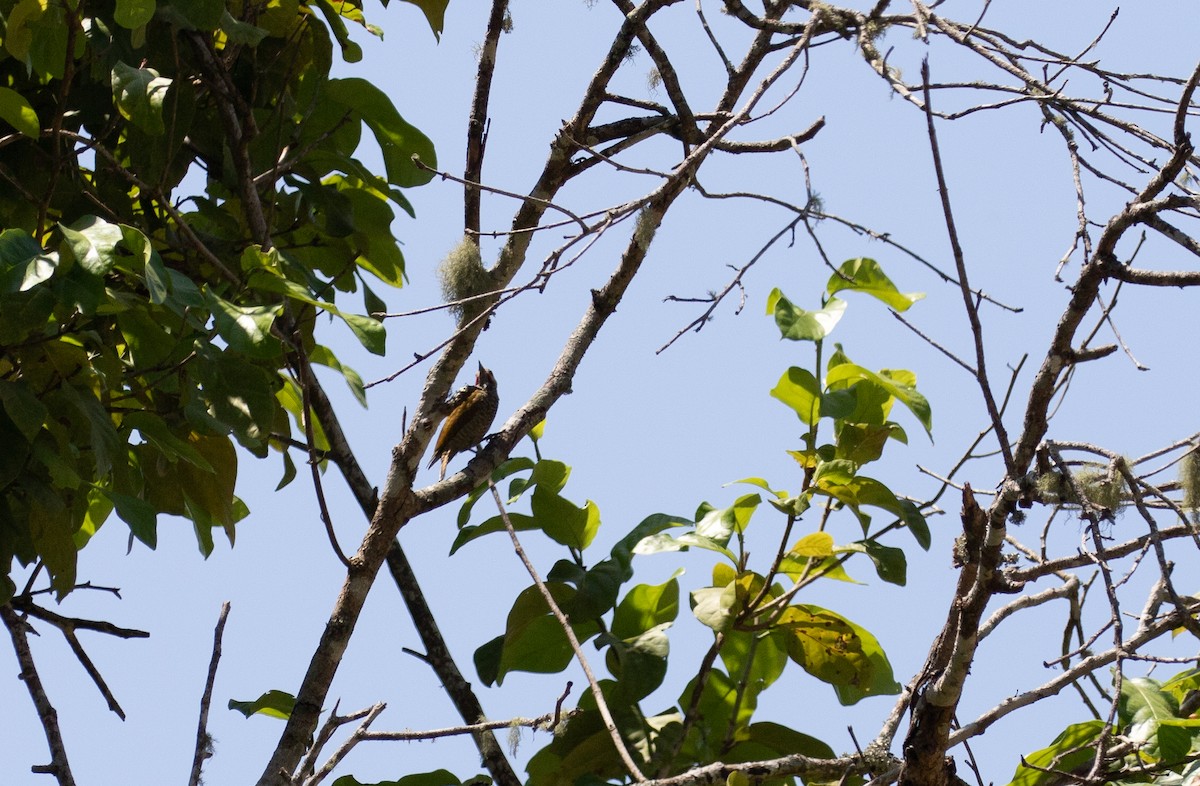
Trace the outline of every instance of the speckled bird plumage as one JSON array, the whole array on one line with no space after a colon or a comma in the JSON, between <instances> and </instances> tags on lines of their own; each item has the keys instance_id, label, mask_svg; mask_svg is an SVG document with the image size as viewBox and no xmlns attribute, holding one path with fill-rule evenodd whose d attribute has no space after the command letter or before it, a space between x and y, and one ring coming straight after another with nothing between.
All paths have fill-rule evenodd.
<instances>
[{"instance_id":1,"label":"speckled bird plumage","mask_svg":"<svg viewBox=\"0 0 1200 786\"><path fill-rule=\"evenodd\" d=\"M499 400L495 376L480 363L475 384L466 386L458 390L447 402L448 413L436 442L432 458L428 465L432 467L440 458L441 464L439 479L444 479L448 463L454 455L469 449L479 443L486 435L497 413Z\"/></svg>"}]
</instances>

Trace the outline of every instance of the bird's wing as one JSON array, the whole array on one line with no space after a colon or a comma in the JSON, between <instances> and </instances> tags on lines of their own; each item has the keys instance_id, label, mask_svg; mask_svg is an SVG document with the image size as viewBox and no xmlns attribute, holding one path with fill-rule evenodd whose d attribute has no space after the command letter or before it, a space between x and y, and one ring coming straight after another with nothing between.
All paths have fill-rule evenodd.
<instances>
[{"instance_id":1,"label":"bird's wing","mask_svg":"<svg viewBox=\"0 0 1200 786\"><path fill-rule=\"evenodd\" d=\"M454 411L457 407L461 406L474 391L478 390L477 386L473 385L464 385L452 394L447 400L444 406L444 412L448 414Z\"/></svg>"}]
</instances>

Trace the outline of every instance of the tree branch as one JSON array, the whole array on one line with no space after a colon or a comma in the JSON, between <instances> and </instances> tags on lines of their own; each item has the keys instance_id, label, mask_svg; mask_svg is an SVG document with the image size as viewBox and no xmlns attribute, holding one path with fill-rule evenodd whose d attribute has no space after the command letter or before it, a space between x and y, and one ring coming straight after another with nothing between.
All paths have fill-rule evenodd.
<instances>
[{"instance_id":1,"label":"tree branch","mask_svg":"<svg viewBox=\"0 0 1200 786\"><path fill-rule=\"evenodd\" d=\"M50 702L38 673L27 638L27 623L8 605L1 605L0 618L8 630L21 671L19 677L24 682L36 709L46 737L51 756L51 764L35 767L34 771L52 774L60 786L74 786L75 782L68 760L65 746L58 723L57 712Z\"/></svg>"},{"instance_id":2,"label":"tree branch","mask_svg":"<svg viewBox=\"0 0 1200 786\"><path fill-rule=\"evenodd\" d=\"M222 653L221 647L224 629L230 609L230 603L225 601L222 605L214 633L214 642L204 690L201 699L195 751L188 786L200 786L203 762L213 754L212 738L207 729L207 722L218 664Z\"/></svg>"}]
</instances>

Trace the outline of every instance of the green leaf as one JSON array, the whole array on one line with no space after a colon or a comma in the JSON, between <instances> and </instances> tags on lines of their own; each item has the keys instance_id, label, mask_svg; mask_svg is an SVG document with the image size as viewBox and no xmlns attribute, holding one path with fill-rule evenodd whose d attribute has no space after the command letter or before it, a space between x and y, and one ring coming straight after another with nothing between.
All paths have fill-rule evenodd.
<instances>
[{"instance_id":1,"label":"green leaf","mask_svg":"<svg viewBox=\"0 0 1200 786\"><path fill-rule=\"evenodd\" d=\"M716 761L724 754L721 743L728 729L741 693L736 683L720 669L714 668L709 672L708 677L701 686L694 730L687 739L682 754L692 760ZM691 708L696 688L696 680L692 679L685 688L678 699L678 706Z\"/></svg>"},{"instance_id":2,"label":"green leaf","mask_svg":"<svg viewBox=\"0 0 1200 786\"><path fill-rule=\"evenodd\" d=\"M878 575L883 581L900 586L906 585L906 573L907 565L904 551L898 548L885 546L870 540L865 540L860 543L874 564Z\"/></svg>"},{"instance_id":3,"label":"green leaf","mask_svg":"<svg viewBox=\"0 0 1200 786\"><path fill-rule=\"evenodd\" d=\"M237 19L230 14L228 10L223 10L219 27L231 43L255 47L269 34L267 30Z\"/></svg>"},{"instance_id":4,"label":"green leaf","mask_svg":"<svg viewBox=\"0 0 1200 786\"><path fill-rule=\"evenodd\" d=\"M295 704L295 696L278 690L271 690L252 701L240 701L231 699L228 703L228 709L239 711L248 718L255 714L260 714L285 720L289 718Z\"/></svg>"},{"instance_id":5,"label":"green leaf","mask_svg":"<svg viewBox=\"0 0 1200 786\"><path fill-rule=\"evenodd\" d=\"M331 310L344 321L365 349L374 354L382 356L386 351L386 329L382 322L372 317Z\"/></svg>"},{"instance_id":6,"label":"green leaf","mask_svg":"<svg viewBox=\"0 0 1200 786\"><path fill-rule=\"evenodd\" d=\"M131 30L141 27L150 22L154 15L156 8L155 0L117 0L113 18L120 26Z\"/></svg>"},{"instance_id":7,"label":"green leaf","mask_svg":"<svg viewBox=\"0 0 1200 786\"><path fill-rule=\"evenodd\" d=\"M897 499L900 510L900 518L922 548L928 552L931 545L931 534L926 519L917 506L909 500Z\"/></svg>"},{"instance_id":8,"label":"green leaf","mask_svg":"<svg viewBox=\"0 0 1200 786\"><path fill-rule=\"evenodd\" d=\"M27 99L18 92L6 87L0 87L0 118L22 134L32 139L38 139L40 135L40 123L36 113Z\"/></svg>"},{"instance_id":9,"label":"green leaf","mask_svg":"<svg viewBox=\"0 0 1200 786\"><path fill-rule=\"evenodd\" d=\"M360 46L350 39L349 33L343 20L339 8L346 9L346 5L340 3L337 9L327 0L315 0L315 4L325 18L341 49L343 59L348 63L360 62L362 58L362 51ZM353 5L348 8L356 8Z\"/></svg>"},{"instance_id":10,"label":"green leaf","mask_svg":"<svg viewBox=\"0 0 1200 786\"><path fill-rule=\"evenodd\" d=\"M47 408L34 392L29 384L20 380L15 381L0 381L0 403L16 428L27 442L32 442L34 438L41 430L49 413ZM11 450L11 445L6 449Z\"/></svg>"},{"instance_id":11,"label":"green leaf","mask_svg":"<svg viewBox=\"0 0 1200 786\"><path fill-rule=\"evenodd\" d=\"M891 664L876 637L867 630L850 620L845 620L857 637L862 651L871 664L871 677L867 684L849 684L835 685L834 690L842 706L851 706L867 696L888 695L898 695L903 688L895 679Z\"/></svg>"},{"instance_id":12,"label":"green leaf","mask_svg":"<svg viewBox=\"0 0 1200 786\"><path fill-rule=\"evenodd\" d=\"M276 421L277 390L283 382L279 376L227 350L211 360L207 358L194 366L195 379L203 384L203 400L207 408L207 414L217 420L223 431L231 429L240 443L261 457L265 454L267 440ZM327 443L323 442L316 447L326 449ZM325 439L322 432L319 441Z\"/></svg>"},{"instance_id":13,"label":"green leaf","mask_svg":"<svg viewBox=\"0 0 1200 786\"><path fill-rule=\"evenodd\" d=\"M909 409L930 435L932 427L931 410L928 401L915 388L915 375L905 370L882 370L877 374L855 364L846 362L829 369L826 379L826 386L831 388L841 383L851 383L857 380L866 380L880 386Z\"/></svg>"},{"instance_id":14,"label":"green leaf","mask_svg":"<svg viewBox=\"0 0 1200 786\"><path fill-rule=\"evenodd\" d=\"M850 460L860 467L880 458L889 438L894 438L906 444L907 437L904 431L898 424L888 421L882 424L842 422L837 429L836 450L836 458Z\"/></svg>"},{"instance_id":15,"label":"green leaf","mask_svg":"<svg viewBox=\"0 0 1200 786\"><path fill-rule=\"evenodd\" d=\"M1118 706L1118 717L1120 724L1130 726L1129 735L1140 743L1149 740L1150 734L1143 731L1147 724L1155 724L1163 720L1176 718L1178 711L1178 704L1172 695L1164 690L1157 681L1147 678L1128 678L1122 679L1120 700Z\"/></svg>"},{"instance_id":16,"label":"green leaf","mask_svg":"<svg viewBox=\"0 0 1200 786\"><path fill-rule=\"evenodd\" d=\"M569 784L581 786L597 786L607 780L617 780L626 773L613 745L612 738L596 710L589 707L554 732L551 741L533 756L527 766L528 786L565 786ZM623 724L633 708L628 706L609 705L619 725ZM638 738L646 739L649 723L637 733ZM580 704L590 698L590 692L585 692ZM602 681L602 688L612 682Z\"/></svg>"},{"instance_id":17,"label":"green leaf","mask_svg":"<svg viewBox=\"0 0 1200 786\"><path fill-rule=\"evenodd\" d=\"M836 460L820 464L814 474L811 492L831 496L851 509L859 519L867 535L870 518L860 509L864 506L880 507L902 519L912 513L902 505L894 493L879 481L869 477L853 474L855 468L851 462Z\"/></svg>"},{"instance_id":18,"label":"green leaf","mask_svg":"<svg viewBox=\"0 0 1200 786\"><path fill-rule=\"evenodd\" d=\"M846 308L846 302L834 297L820 310L810 311L795 306L776 287L768 296L768 313L773 313L782 338L798 341L818 341L824 339L833 329L842 317Z\"/></svg>"},{"instance_id":19,"label":"green leaf","mask_svg":"<svg viewBox=\"0 0 1200 786\"><path fill-rule=\"evenodd\" d=\"M197 450L212 468L210 472L186 463L178 465L178 470L189 512L197 524L224 527L232 542L234 525L239 517L236 511L234 491L238 465L236 448L227 437L203 437L194 435L192 439Z\"/></svg>"},{"instance_id":20,"label":"green leaf","mask_svg":"<svg viewBox=\"0 0 1200 786\"><path fill-rule=\"evenodd\" d=\"M111 473L115 465L125 460L125 448L124 441L118 433L108 412L90 389L79 389L70 385L64 385L60 389L64 396L85 419L89 427L89 434L95 458L97 475L103 477Z\"/></svg>"},{"instance_id":21,"label":"green leaf","mask_svg":"<svg viewBox=\"0 0 1200 786\"><path fill-rule=\"evenodd\" d=\"M533 468L535 464L532 460L525 457L514 457L504 462L492 472L491 479L493 483L498 484L504 479L514 474ZM481 484L473 490L466 498L458 513L457 526L461 529L466 525L470 518L471 511L476 502L485 495L490 495L488 484Z\"/></svg>"},{"instance_id":22,"label":"green leaf","mask_svg":"<svg viewBox=\"0 0 1200 786\"><path fill-rule=\"evenodd\" d=\"M727 763L739 763L772 759L797 754L815 758L834 758L835 754L829 745L815 738L779 724L767 722L760 722L750 725L739 737L739 741L721 760ZM847 778L844 783L849 786L854 782Z\"/></svg>"},{"instance_id":23,"label":"green leaf","mask_svg":"<svg viewBox=\"0 0 1200 786\"><path fill-rule=\"evenodd\" d=\"M380 318L383 314L387 313L387 303L375 293L363 280L362 283L363 288L364 308L365 313L369 316Z\"/></svg>"},{"instance_id":24,"label":"green leaf","mask_svg":"<svg viewBox=\"0 0 1200 786\"><path fill-rule=\"evenodd\" d=\"M608 698L630 706L650 694L661 685L666 673L669 644L666 629L670 627L670 623L663 623L635 636L622 640L610 634L602 635L597 641L597 646L607 645L606 664L617 681Z\"/></svg>"},{"instance_id":25,"label":"green leaf","mask_svg":"<svg viewBox=\"0 0 1200 786\"><path fill-rule=\"evenodd\" d=\"M530 486L535 486L557 495L565 486L569 478L571 470L570 466L560 461L544 459L537 462L529 481Z\"/></svg>"},{"instance_id":26,"label":"green leaf","mask_svg":"<svg viewBox=\"0 0 1200 786\"><path fill-rule=\"evenodd\" d=\"M740 681L745 683L750 693L742 702L747 705L739 710L739 721L748 724L757 695L779 679L784 671L788 660L788 654L785 648L781 647L776 639L753 632L735 630L728 632L720 652L721 660L729 674L736 675Z\"/></svg>"},{"instance_id":27,"label":"green leaf","mask_svg":"<svg viewBox=\"0 0 1200 786\"><path fill-rule=\"evenodd\" d=\"M1127 678L1122 681L1118 715L1121 724L1127 727L1126 735L1133 741L1145 746L1145 754L1158 759L1172 761L1182 758L1190 747L1190 736L1180 726L1164 725L1176 720L1179 709L1177 700L1155 680L1147 678Z\"/></svg>"},{"instance_id":28,"label":"green leaf","mask_svg":"<svg viewBox=\"0 0 1200 786\"><path fill-rule=\"evenodd\" d=\"M278 356L282 352L280 342L269 332L281 309L280 305L238 306L220 297L206 287L203 291L206 302L212 312L216 330L233 350L255 357L265 358Z\"/></svg>"},{"instance_id":29,"label":"green leaf","mask_svg":"<svg viewBox=\"0 0 1200 786\"><path fill-rule=\"evenodd\" d=\"M455 775L444 769L424 773L416 773L404 776L397 780L381 781L370 784L360 782L351 775L347 775L340 777L333 782L332 786L458 786L462 783Z\"/></svg>"},{"instance_id":30,"label":"green leaf","mask_svg":"<svg viewBox=\"0 0 1200 786\"><path fill-rule=\"evenodd\" d=\"M1068 726L1049 746L1024 756L1024 763L1018 765L1009 786L1044 786L1062 781L1059 772L1070 772L1093 760L1096 752L1089 746L1104 730L1106 724L1098 719Z\"/></svg>"},{"instance_id":31,"label":"green leaf","mask_svg":"<svg viewBox=\"0 0 1200 786\"><path fill-rule=\"evenodd\" d=\"M610 558L601 561L591 568L582 572L582 576L572 576L569 580L577 586L578 592L569 607L563 609L572 619L596 619L612 610L616 604L619 590L626 577L625 568L617 561ZM579 568L566 560L560 560L560 564L571 564L575 569Z\"/></svg>"},{"instance_id":32,"label":"green leaf","mask_svg":"<svg viewBox=\"0 0 1200 786\"><path fill-rule=\"evenodd\" d=\"M157 518L155 508L149 502L130 495L98 487L111 501L118 515L129 527L132 534L140 541L150 548L155 550L157 543Z\"/></svg>"},{"instance_id":33,"label":"green leaf","mask_svg":"<svg viewBox=\"0 0 1200 786\"><path fill-rule=\"evenodd\" d=\"M171 461L180 458L203 470L213 472L213 468L195 446L188 441L189 434L182 437L173 433L165 421L157 415L148 411L135 411L124 416L122 423L123 427L137 430L146 441L154 445L161 453Z\"/></svg>"},{"instance_id":34,"label":"green leaf","mask_svg":"<svg viewBox=\"0 0 1200 786\"><path fill-rule=\"evenodd\" d=\"M694 533L700 537L724 546L732 536L738 526L732 507L721 509L708 507L696 523Z\"/></svg>"},{"instance_id":35,"label":"green leaf","mask_svg":"<svg viewBox=\"0 0 1200 786\"><path fill-rule=\"evenodd\" d=\"M299 387L293 379L281 375L275 379L281 384L275 392L275 399L279 406L291 416L299 430L304 434L303 423L303 397ZM312 439L315 448L319 451L329 450L330 444L318 419L312 418L311 422L313 434Z\"/></svg>"},{"instance_id":36,"label":"green leaf","mask_svg":"<svg viewBox=\"0 0 1200 786\"><path fill-rule=\"evenodd\" d=\"M403 0L416 6L423 12L430 27L436 38L440 41L440 36L444 28L444 16L449 0Z\"/></svg>"},{"instance_id":37,"label":"green leaf","mask_svg":"<svg viewBox=\"0 0 1200 786\"><path fill-rule=\"evenodd\" d=\"M52 586L60 600L74 587L77 564L77 548L74 542L73 535L77 527L65 505L48 487L27 484L26 488L34 492L28 506L28 523L30 540L39 557L50 573Z\"/></svg>"},{"instance_id":38,"label":"green leaf","mask_svg":"<svg viewBox=\"0 0 1200 786\"><path fill-rule=\"evenodd\" d=\"M691 546L716 552L721 554L729 559L731 563L736 563L736 556L719 541L699 535L693 531L677 537L673 537L664 533L649 535L641 539L633 549L633 553L643 555L681 551L687 551Z\"/></svg>"},{"instance_id":39,"label":"green leaf","mask_svg":"<svg viewBox=\"0 0 1200 786\"><path fill-rule=\"evenodd\" d=\"M375 136L383 155L388 182L403 187L411 187L429 182L434 174L417 167L412 160L415 155L430 168L436 168L436 156L432 142L416 128L405 122L387 95L375 85L362 78L330 79L323 90L327 99L345 106L357 113Z\"/></svg>"},{"instance_id":40,"label":"green leaf","mask_svg":"<svg viewBox=\"0 0 1200 786\"><path fill-rule=\"evenodd\" d=\"M76 261L89 273L96 276L104 276L115 266L117 245L123 243L123 232L121 227L93 216L88 216L77 221L73 227L58 225Z\"/></svg>"},{"instance_id":41,"label":"green leaf","mask_svg":"<svg viewBox=\"0 0 1200 786\"><path fill-rule=\"evenodd\" d=\"M64 77L64 66L67 59L67 32L71 23L65 17L65 6L40 0L20 0L8 15L4 41L4 45L18 61L26 61L37 74L60 78Z\"/></svg>"},{"instance_id":42,"label":"green leaf","mask_svg":"<svg viewBox=\"0 0 1200 786\"><path fill-rule=\"evenodd\" d=\"M395 189L387 189L382 177L378 181L379 188L361 185L357 178L346 177L338 181L337 194L343 200L351 214L352 221L350 229L358 255L355 261L361 268L370 272L382 281L398 288L403 286L405 266L403 255L391 230L396 216L387 203Z\"/></svg>"},{"instance_id":43,"label":"green leaf","mask_svg":"<svg viewBox=\"0 0 1200 786\"><path fill-rule=\"evenodd\" d=\"M255 263L274 258L275 251L265 254L255 247L247 249L242 258L243 267L263 274L253 278L256 290L281 294L293 299L322 309L344 321L365 348L374 354L381 355L385 353L386 329L380 320L367 316L343 312L334 305L317 299L305 288L285 278L276 271L262 267L254 267ZM221 308L227 311L232 307L234 316L242 312L252 316L256 321L272 309L271 314L278 313L279 307L258 307L243 309L221 301ZM206 292L210 298L214 296Z\"/></svg>"},{"instance_id":44,"label":"green leaf","mask_svg":"<svg viewBox=\"0 0 1200 786\"><path fill-rule=\"evenodd\" d=\"M620 639L628 639L641 634L655 627L675 620L678 614L679 600L679 586L677 578L682 572L680 568L668 581L658 585L640 584L630 589L615 610L612 626L612 634Z\"/></svg>"},{"instance_id":45,"label":"green leaf","mask_svg":"<svg viewBox=\"0 0 1200 786\"><path fill-rule=\"evenodd\" d=\"M737 584L732 582L724 586L707 587L693 590L690 596L691 605L694 616L703 624L718 632L726 631L732 623L736 613L737 599Z\"/></svg>"},{"instance_id":46,"label":"green leaf","mask_svg":"<svg viewBox=\"0 0 1200 786\"><path fill-rule=\"evenodd\" d=\"M844 290L862 292L876 298L899 312L906 311L913 303L925 297L924 293L900 293L891 280L885 275L877 262L872 259L859 257L845 261L830 278L825 290L831 295Z\"/></svg>"},{"instance_id":47,"label":"green leaf","mask_svg":"<svg viewBox=\"0 0 1200 786\"><path fill-rule=\"evenodd\" d=\"M367 401L364 383L360 375L350 367L343 365L328 347L321 345L315 345L309 352L308 361L333 369L341 374L358 402L365 408L367 405Z\"/></svg>"},{"instance_id":48,"label":"green leaf","mask_svg":"<svg viewBox=\"0 0 1200 786\"><path fill-rule=\"evenodd\" d=\"M173 23L185 29L197 29L207 31L217 30L226 6L221 0L164 0L160 8Z\"/></svg>"},{"instance_id":49,"label":"green leaf","mask_svg":"<svg viewBox=\"0 0 1200 786\"><path fill-rule=\"evenodd\" d=\"M862 641L849 621L833 612L816 606L806 605L793 605L785 609L776 623L777 636L781 637L792 660L818 679L834 685L853 685L863 689L873 683L875 665L863 650Z\"/></svg>"},{"instance_id":50,"label":"green leaf","mask_svg":"<svg viewBox=\"0 0 1200 786\"><path fill-rule=\"evenodd\" d=\"M792 409L806 425L810 426L816 423L821 415L821 396L820 385L813 374L804 368L790 367L782 376L776 386L770 391L770 395L779 400Z\"/></svg>"},{"instance_id":51,"label":"green leaf","mask_svg":"<svg viewBox=\"0 0 1200 786\"><path fill-rule=\"evenodd\" d=\"M493 679L495 684L500 685L507 674L513 671L522 671L536 673L555 673L564 669L573 657L573 651L558 621L550 612L545 600L536 586L530 586L519 595L510 611ZM560 607L570 606L577 593L573 587L557 583L547 583L547 587ZM599 627L593 620L574 621L572 627L581 643L599 632ZM482 678L487 679L480 668Z\"/></svg>"},{"instance_id":52,"label":"green leaf","mask_svg":"<svg viewBox=\"0 0 1200 786\"><path fill-rule=\"evenodd\" d=\"M599 528L600 521L598 508L589 500L582 509L568 500L548 490L545 486L539 485L534 491L531 502L531 509L538 526L548 536L560 544L580 550L585 549L591 542Z\"/></svg>"},{"instance_id":53,"label":"green leaf","mask_svg":"<svg viewBox=\"0 0 1200 786\"><path fill-rule=\"evenodd\" d=\"M1162 684L1162 689L1172 695L1177 702L1183 700L1189 692L1200 689L1200 668L1190 668L1182 671L1169 679Z\"/></svg>"},{"instance_id":54,"label":"green leaf","mask_svg":"<svg viewBox=\"0 0 1200 786\"><path fill-rule=\"evenodd\" d=\"M274 491L280 491L294 480L297 474L297 470L294 462L292 459L289 451L285 450L281 453L284 465L284 473Z\"/></svg>"},{"instance_id":55,"label":"green leaf","mask_svg":"<svg viewBox=\"0 0 1200 786\"><path fill-rule=\"evenodd\" d=\"M115 102L122 116L143 131L153 136L162 135L165 131L163 116L163 104L173 80L159 75L157 70L146 68L134 68L118 61L111 70L111 82Z\"/></svg>"},{"instance_id":56,"label":"green leaf","mask_svg":"<svg viewBox=\"0 0 1200 786\"><path fill-rule=\"evenodd\" d=\"M26 231L19 229L5 229L0 234L0 292L10 293L27 291L37 285L51 278L59 266L59 256L55 253L47 253Z\"/></svg>"},{"instance_id":57,"label":"green leaf","mask_svg":"<svg viewBox=\"0 0 1200 786\"><path fill-rule=\"evenodd\" d=\"M829 533L821 531L805 535L797 541L787 553L788 558L825 558L834 555L834 539Z\"/></svg>"}]
</instances>

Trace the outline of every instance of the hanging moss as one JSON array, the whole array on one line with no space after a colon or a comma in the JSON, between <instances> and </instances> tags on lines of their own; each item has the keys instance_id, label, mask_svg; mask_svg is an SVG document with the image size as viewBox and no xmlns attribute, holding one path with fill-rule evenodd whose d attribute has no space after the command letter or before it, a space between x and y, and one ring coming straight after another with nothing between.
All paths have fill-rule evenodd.
<instances>
[{"instance_id":1,"label":"hanging moss","mask_svg":"<svg viewBox=\"0 0 1200 786\"><path fill-rule=\"evenodd\" d=\"M460 325L469 321L479 314L488 302L486 298L468 299L489 292L494 288L492 278L483 265L478 245L465 236L450 250L437 267L443 295L447 303L451 303L450 310Z\"/></svg>"}]
</instances>

